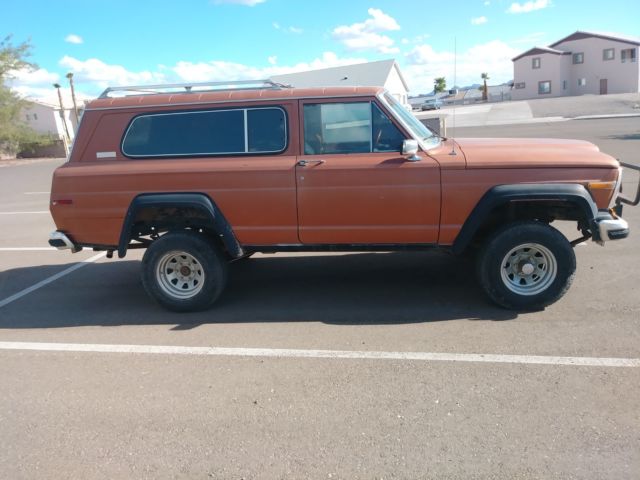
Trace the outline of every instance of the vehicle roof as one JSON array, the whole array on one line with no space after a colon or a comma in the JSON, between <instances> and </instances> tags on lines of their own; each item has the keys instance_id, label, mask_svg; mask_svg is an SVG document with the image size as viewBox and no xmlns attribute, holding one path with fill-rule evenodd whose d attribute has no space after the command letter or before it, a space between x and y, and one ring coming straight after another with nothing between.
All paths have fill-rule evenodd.
<instances>
[{"instance_id":1,"label":"vehicle roof","mask_svg":"<svg viewBox=\"0 0 640 480\"><path fill-rule=\"evenodd\" d=\"M230 89L219 91L198 91L179 93L164 93L129 95L121 97L107 98L99 98L92 101L87 105L86 110L129 108L138 108L160 106L185 105L219 103L231 103L249 101L295 99L312 98L374 96L384 91L384 87L318 87L314 88L249 89Z\"/></svg>"}]
</instances>

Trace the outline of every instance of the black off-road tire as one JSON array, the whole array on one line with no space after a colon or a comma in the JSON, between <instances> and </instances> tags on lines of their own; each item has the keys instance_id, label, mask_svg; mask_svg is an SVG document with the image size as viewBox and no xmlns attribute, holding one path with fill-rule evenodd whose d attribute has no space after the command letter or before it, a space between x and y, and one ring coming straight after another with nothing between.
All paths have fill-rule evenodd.
<instances>
[{"instance_id":1,"label":"black off-road tire","mask_svg":"<svg viewBox=\"0 0 640 480\"><path fill-rule=\"evenodd\" d=\"M142 283L148 295L168 310L179 312L193 312L208 309L220 296L226 285L228 268L227 261L217 247L206 237L201 234L189 231L169 232L153 242L145 252L142 262L141 275Z\"/></svg>"},{"instance_id":2,"label":"black off-road tire","mask_svg":"<svg viewBox=\"0 0 640 480\"><path fill-rule=\"evenodd\" d=\"M498 230L486 241L477 258L477 273L481 286L493 302L505 308L515 310L539 310L557 301L567 292L573 280L576 269L576 260L574 251L568 240L556 229L544 223L533 221L520 221L509 224ZM526 274L532 267L535 272Z\"/></svg>"}]
</instances>

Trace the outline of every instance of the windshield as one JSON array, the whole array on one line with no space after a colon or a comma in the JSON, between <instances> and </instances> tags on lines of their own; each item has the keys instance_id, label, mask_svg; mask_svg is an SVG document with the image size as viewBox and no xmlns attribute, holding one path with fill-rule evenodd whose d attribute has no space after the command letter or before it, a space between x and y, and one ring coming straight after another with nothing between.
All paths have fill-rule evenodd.
<instances>
[{"instance_id":1,"label":"windshield","mask_svg":"<svg viewBox=\"0 0 640 480\"><path fill-rule=\"evenodd\" d=\"M393 111L402 121L406 127L410 129L414 136L422 142L426 148L432 148L440 143L439 136L429 129L391 95L387 91L384 94L384 99L388 105Z\"/></svg>"}]
</instances>

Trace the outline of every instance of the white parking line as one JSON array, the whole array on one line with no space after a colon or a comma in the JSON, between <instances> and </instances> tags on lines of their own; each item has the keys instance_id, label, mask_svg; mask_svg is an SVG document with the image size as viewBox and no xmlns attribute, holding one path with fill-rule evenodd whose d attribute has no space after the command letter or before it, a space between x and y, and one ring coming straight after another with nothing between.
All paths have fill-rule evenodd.
<instances>
[{"instance_id":1,"label":"white parking line","mask_svg":"<svg viewBox=\"0 0 640 480\"><path fill-rule=\"evenodd\" d=\"M54 247L0 247L0 252L6 252L27 251L57 251L58 249Z\"/></svg>"},{"instance_id":2,"label":"white parking line","mask_svg":"<svg viewBox=\"0 0 640 480\"><path fill-rule=\"evenodd\" d=\"M102 252L78 263L31 286L3 300L0 300L0 308L1 308L46 285L74 271L98 260L106 255L106 252Z\"/></svg>"},{"instance_id":3,"label":"white parking line","mask_svg":"<svg viewBox=\"0 0 640 480\"><path fill-rule=\"evenodd\" d=\"M28 211L8 212L0 212L0 215L17 215L38 214L47 214L51 213L47 210L43 211Z\"/></svg>"},{"instance_id":4,"label":"white parking line","mask_svg":"<svg viewBox=\"0 0 640 480\"><path fill-rule=\"evenodd\" d=\"M640 367L640 358L568 357L552 356L509 355L483 354L445 353L413 352L363 351L282 349L256 348L193 347L183 346L131 345L95 344L21 342L0 342L0 350L15 350L114 353L213 356L294 358L391 360L458 362L523 364L602 367Z\"/></svg>"},{"instance_id":5,"label":"white parking line","mask_svg":"<svg viewBox=\"0 0 640 480\"><path fill-rule=\"evenodd\" d=\"M25 195L48 195L51 193L48 191L38 191L34 192L24 192Z\"/></svg>"}]
</instances>

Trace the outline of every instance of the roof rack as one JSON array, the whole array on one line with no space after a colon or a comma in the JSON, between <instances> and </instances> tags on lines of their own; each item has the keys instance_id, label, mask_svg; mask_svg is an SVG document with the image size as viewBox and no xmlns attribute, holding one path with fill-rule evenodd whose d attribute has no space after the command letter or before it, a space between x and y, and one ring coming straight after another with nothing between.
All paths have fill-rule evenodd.
<instances>
[{"instance_id":1,"label":"roof rack","mask_svg":"<svg viewBox=\"0 0 640 480\"><path fill-rule=\"evenodd\" d=\"M201 92L216 91L270 89L277 90L285 88L291 88L291 85L282 84L268 79L262 80L224 81L211 82L172 84L110 87L105 89L98 98L109 98L111 93L116 92L132 92L131 95L144 94L156 94Z\"/></svg>"}]
</instances>

